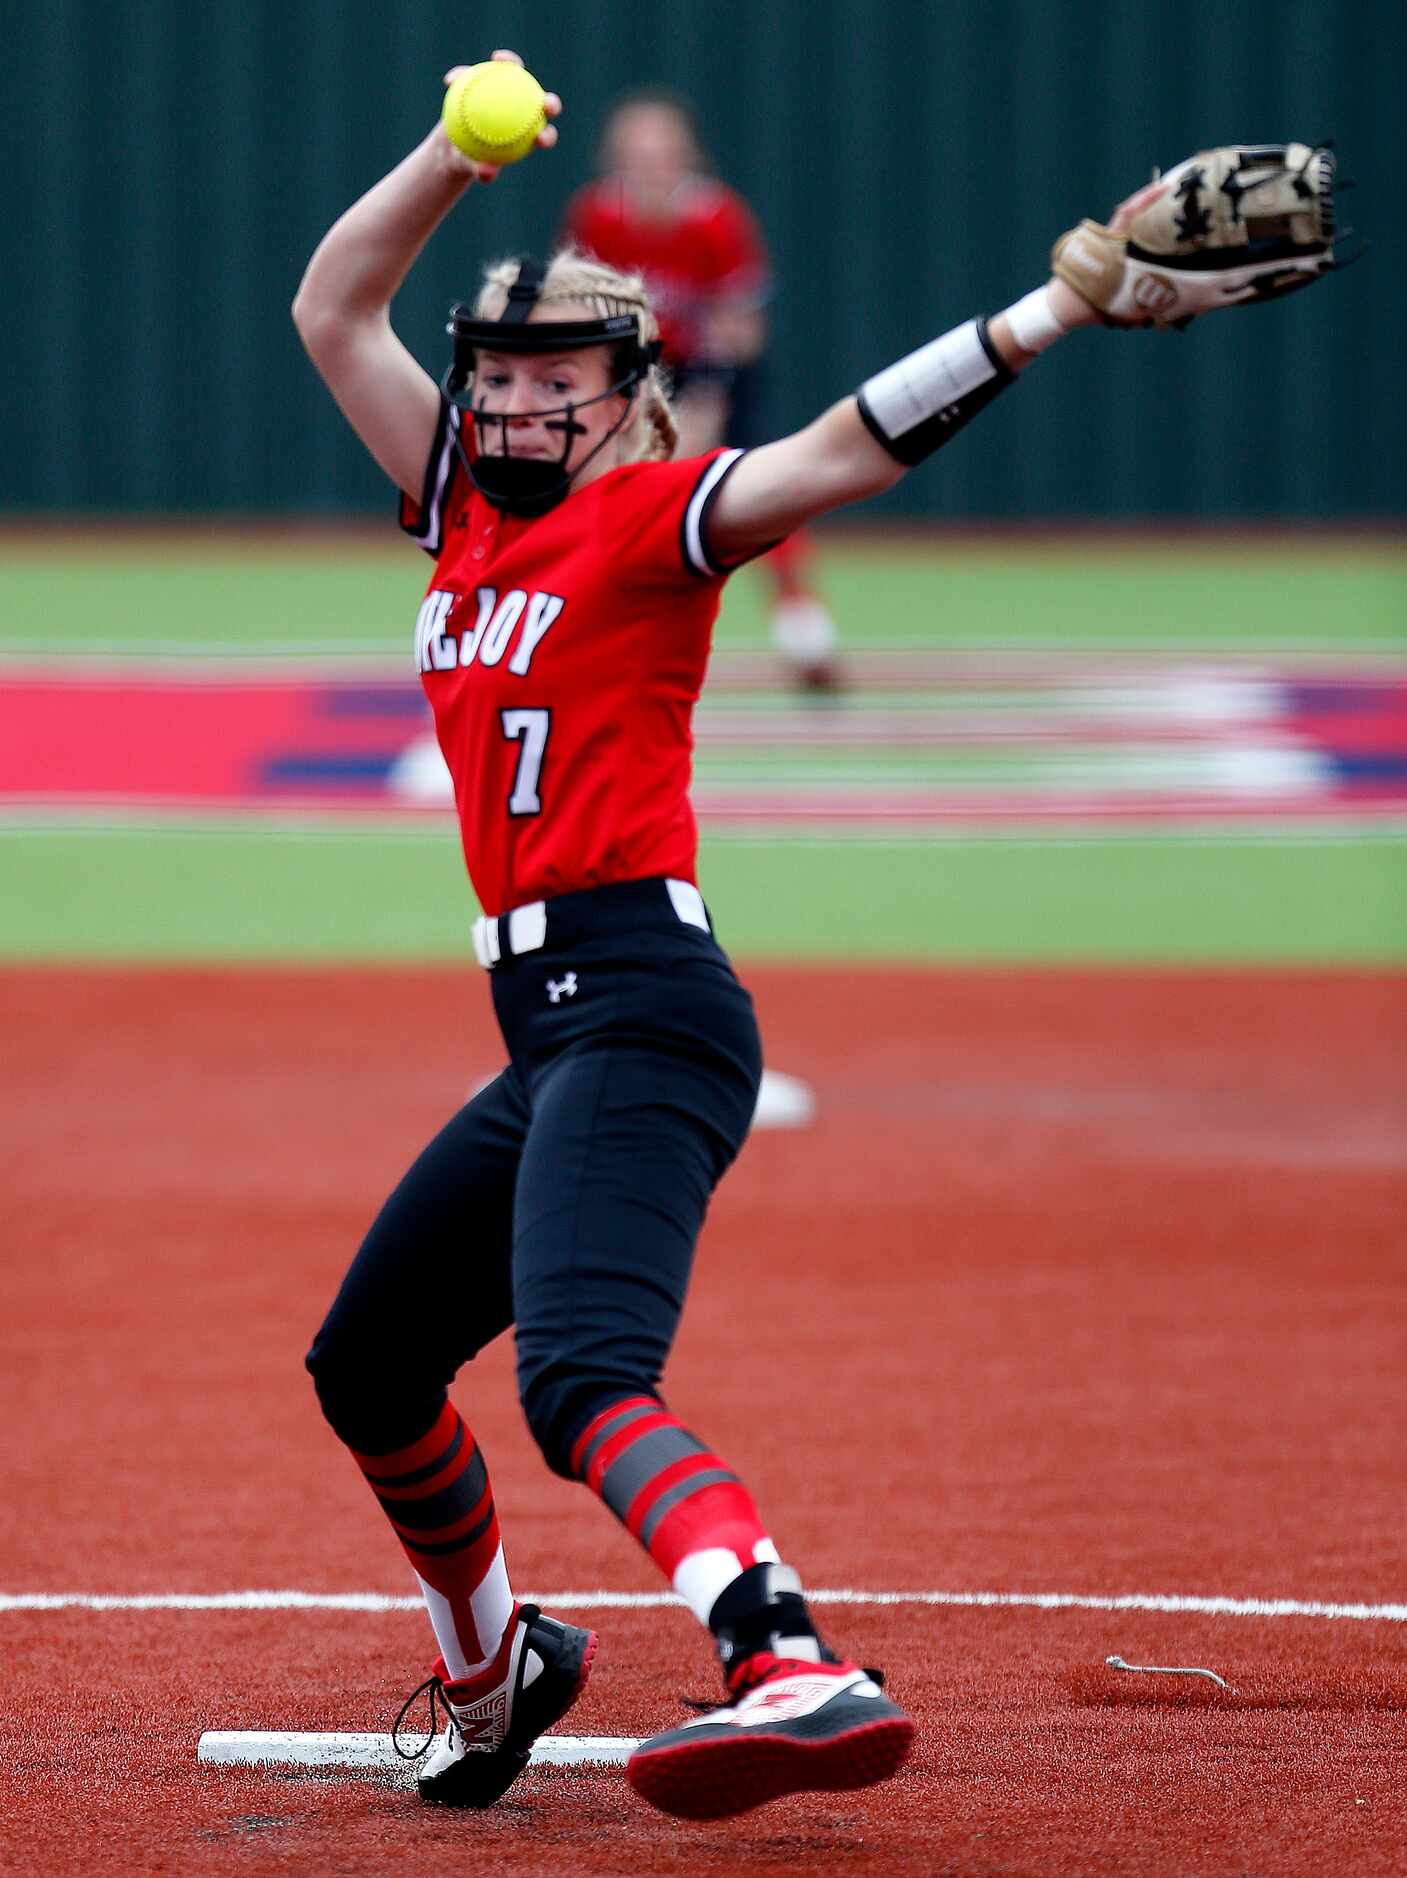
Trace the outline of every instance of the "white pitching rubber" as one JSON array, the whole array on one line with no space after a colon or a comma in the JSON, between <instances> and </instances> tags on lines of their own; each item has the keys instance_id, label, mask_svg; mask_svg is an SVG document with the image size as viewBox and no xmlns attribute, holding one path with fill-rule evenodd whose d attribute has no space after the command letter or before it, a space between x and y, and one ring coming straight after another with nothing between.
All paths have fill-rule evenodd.
<instances>
[{"instance_id":1,"label":"white pitching rubber","mask_svg":"<svg viewBox=\"0 0 1407 1878\"><path fill-rule=\"evenodd\" d=\"M374 1770L413 1776L415 1764L398 1755L388 1734L339 1732L209 1731L200 1734L196 1759L205 1765ZM531 1766L623 1766L639 1743L632 1738L556 1736L540 1737L530 1752Z\"/></svg>"}]
</instances>

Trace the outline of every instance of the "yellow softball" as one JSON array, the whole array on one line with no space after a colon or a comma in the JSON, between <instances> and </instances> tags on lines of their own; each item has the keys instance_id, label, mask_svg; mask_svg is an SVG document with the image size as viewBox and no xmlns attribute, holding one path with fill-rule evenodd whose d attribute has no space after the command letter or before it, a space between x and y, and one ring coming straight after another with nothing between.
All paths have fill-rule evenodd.
<instances>
[{"instance_id":1,"label":"yellow softball","mask_svg":"<svg viewBox=\"0 0 1407 1878\"><path fill-rule=\"evenodd\" d=\"M512 62L491 61L473 65L454 79L445 92L441 116L447 136L458 149L475 162L506 166L523 158L532 150L546 119L543 88L532 75Z\"/></svg>"}]
</instances>

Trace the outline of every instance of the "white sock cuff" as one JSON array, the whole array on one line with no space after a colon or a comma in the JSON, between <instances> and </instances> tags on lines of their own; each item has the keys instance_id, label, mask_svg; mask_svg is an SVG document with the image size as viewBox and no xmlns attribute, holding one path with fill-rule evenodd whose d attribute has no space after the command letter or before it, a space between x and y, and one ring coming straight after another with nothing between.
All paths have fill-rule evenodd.
<instances>
[{"instance_id":1,"label":"white sock cuff","mask_svg":"<svg viewBox=\"0 0 1407 1878\"><path fill-rule=\"evenodd\" d=\"M417 1574L436 1640L451 1681L463 1680L480 1672L496 1657L514 1611L514 1601L501 1544L479 1585L467 1596L480 1655L471 1655L468 1639L460 1634L454 1604Z\"/></svg>"}]
</instances>

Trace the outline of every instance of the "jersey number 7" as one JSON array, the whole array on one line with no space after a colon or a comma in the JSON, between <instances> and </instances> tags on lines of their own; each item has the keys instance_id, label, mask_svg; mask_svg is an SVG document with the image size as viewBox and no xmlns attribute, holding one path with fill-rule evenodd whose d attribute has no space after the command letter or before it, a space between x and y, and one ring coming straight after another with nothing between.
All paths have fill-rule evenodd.
<instances>
[{"instance_id":1,"label":"jersey number 7","mask_svg":"<svg viewBox=\"0 0 1407 1878\"><path fill-rule=\"evenodd\" d=\"M550 728L550 710L543 708L502 709L500 715L503 733L509 741L522 741L513 786L508 801L509 814L515 817L540 815L542 805L538 787Z\"/></svg>"}]
</instances>

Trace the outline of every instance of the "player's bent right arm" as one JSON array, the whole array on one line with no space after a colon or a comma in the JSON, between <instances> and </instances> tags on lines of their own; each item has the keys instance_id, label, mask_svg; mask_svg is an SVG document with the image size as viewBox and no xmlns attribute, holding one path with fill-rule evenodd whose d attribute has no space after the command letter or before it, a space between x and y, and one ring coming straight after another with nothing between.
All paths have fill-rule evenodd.
<instances>
[{"instance_id":1,"label":"player's bent right arm","mask_svg":"<svg viewBox=\"0 0 1407 1878\"><path fill-rule=\"evenodd\" d=\"M393 481L413 498L419 495L438 419L439 399L436 385L395 334L389 319L389 303L431 233L474 179L473 166L452 147L439 127L339 219L313 253L293 304L293 320L308 354L359 437Z\"/></svg>"},{"instance_id":2,"label":"player's bent right arm","mask_svg":"<svg viewBox=\"0 0 1407 1878\"><path fill-rule=\"evenodd\" d=\"M434 229L474 181L491 182L498 172L494 166L475 163L456 150L438 123L423 142L337 221L313 253L292 306L294 322L308 354L359 437L399 489L418 499L438 420L440 395L434 382L399 340L390 325L389 304ZM550 122L539 135L538 144L549 148L558 134ZM549 92L545 104L549 118L561 112L560 98ZM520 64L517 54L499 49L493 59ZM446 76L446 84L464 68L455 66Z\"/></svg>"}]
</instances>

